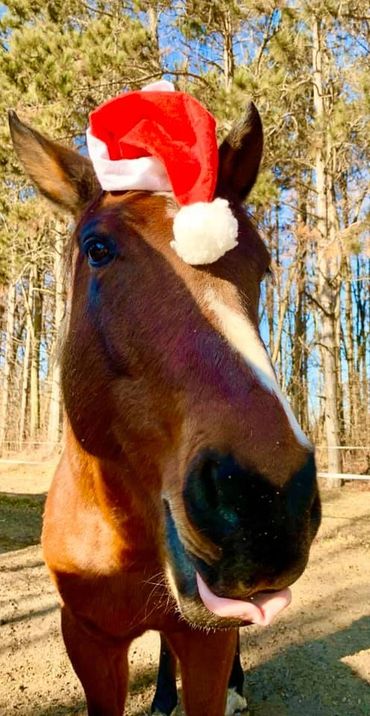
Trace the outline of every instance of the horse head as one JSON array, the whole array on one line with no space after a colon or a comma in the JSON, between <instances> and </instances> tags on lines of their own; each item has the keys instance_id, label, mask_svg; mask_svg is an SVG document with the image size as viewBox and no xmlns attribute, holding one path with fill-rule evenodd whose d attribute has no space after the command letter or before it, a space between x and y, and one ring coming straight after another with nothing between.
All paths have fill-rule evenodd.
<instances>
[{"instance_id":1,"label":"horse head","mask_svg":"<svg viewBox=\"0 0 370 716\"><path fill-rule=\"evenodd\" d=\"M45 196L73 214L77 222L71 245L70 312L62 360L62 377L69 445L101 467L95 487L99 501L126 546L135 551L149 544L167 575L169 588L184 616L194 625L222 627L247 621L265 623L288 601L287 589L303 572L321 518L313 448L300 428L287 401L280 390L258 328L258 307L261 281L269 269L270 255L242 205L256 181L262 150L262 125L257 109L251 104L244 118L234 126L220 147L216 196L227 199L238 222L238 245L214 263L195 266L185 263L172 248L173 222L179 208L171 192L134 191L113 192L101 191L89 159L42 136L11 115L11 128L15 148L31 179Z\"/></svg>"}]
</instances>

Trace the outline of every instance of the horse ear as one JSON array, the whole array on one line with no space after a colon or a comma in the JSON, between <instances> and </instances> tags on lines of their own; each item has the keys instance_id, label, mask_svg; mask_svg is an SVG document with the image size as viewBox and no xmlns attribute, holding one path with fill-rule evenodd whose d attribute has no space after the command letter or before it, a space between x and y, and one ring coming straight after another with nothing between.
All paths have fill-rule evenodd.
<instances>
[{"instance_id":1,"label":"horse ear","mask_svg":"<svg viewBox=\"0 0 370 716\"><path fill-rule=\"evenodd\" d=\"M50 140L20 121L18 117L14 111L9 111L9 124L13 144L19 159L28 175L43 195L69 212L76 214L83 209L99 190L99 185L90 160L82 156L75 151Z\"/></svg>"},{"instance_id":2,"label":"horse ear","mask_svg":"<svg viewBox=\"0 0 370 716\"><path fill-rule=\"evenodd\" d=\"M251 101L243 118L235 124L219 148L219 165L216 195L232 198L236 198L240 201L244 200L251 190L256 180L262 155L263 145L263 131L261 119L257 109Z\"/></svg>"}]
</instances>

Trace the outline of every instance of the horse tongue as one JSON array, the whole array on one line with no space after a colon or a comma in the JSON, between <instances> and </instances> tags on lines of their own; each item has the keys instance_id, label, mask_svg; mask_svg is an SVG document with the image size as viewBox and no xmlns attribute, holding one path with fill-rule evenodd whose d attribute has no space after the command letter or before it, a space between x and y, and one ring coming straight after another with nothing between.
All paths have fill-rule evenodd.
<instances>
[{"instance_id":1,"label":"horse tongue","mask_svg":"<svg viewBox=\"0 0 370 716\"><path fill-rule=\"evenodd\" d=\"M233 599L218 597L213 593L198 574L196 574L199 594L202 601L208 610L219 616L229 618L238 618L254 624L262 626L266 626L270 624L278 613L290 604L291 598L291 592L288 588L278 592L261 592L255 595L252 600L244 601Z\"/></svg>"}]
</instances>

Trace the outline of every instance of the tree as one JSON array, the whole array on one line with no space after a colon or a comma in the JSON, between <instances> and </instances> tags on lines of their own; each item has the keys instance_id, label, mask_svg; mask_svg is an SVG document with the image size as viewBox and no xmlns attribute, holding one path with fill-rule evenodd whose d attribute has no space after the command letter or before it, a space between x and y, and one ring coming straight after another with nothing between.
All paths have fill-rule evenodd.
<instances>
[{"instance_id":1,"label":"tree","mask_svg":"<svg viewBox=\"0 0 370 716\"><path fill-rule=\"evenodd\" d=\"M84 132L91 109L122 89L134 89L165 75L180 89L193 93L219 118L218 129L221 139L250 97L259 107L266 131L263 167L248 206L271 252L274 281L262 286L261 325L281 382L306 430L329 447L328 455L320 453L321 467L340 471L340 452L332 449L343 442L366 444L370 426L369 395L370 350L369 339L369 214L368 191L370 93L369 88L369 21L359 0L278 2L255 0L251 3L201 0L113 0L67 0L50 3L10 0L0 20L0 34L2 42L0 116L5 118L6 107L15 107L21 116L47 134L84 150ZM0 435L2 443L28 438L56 441L60 433L60 406L58 396L58 365L54 358L65 300L60 259L66 228L26 182L12 153L5 121L0 126L0 172L4 188L0 200L0 291L2 314L0 341L1 414ZM359 471L367 466L358 461Z\"/></svg>"}]
</instances>

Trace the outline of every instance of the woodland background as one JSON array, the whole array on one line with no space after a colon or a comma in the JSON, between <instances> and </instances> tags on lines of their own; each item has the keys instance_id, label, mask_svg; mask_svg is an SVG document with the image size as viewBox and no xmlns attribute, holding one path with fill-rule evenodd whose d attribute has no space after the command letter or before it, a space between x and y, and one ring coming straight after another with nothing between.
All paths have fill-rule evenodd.
<instances>
[{"instance_id":1,"label":"woodland background","mask_svg":"<svg viewBox=\"0 0 370 716\"><path fill-rule=\"evenodd\" d=\"M80 0L13 0L0 7L0 169L2 186L0 206L0 455L32 449L49 454L61 441L61 404L59 388L58 339L65 309L64 248L70 225L29 186L11 148L5 110L15 108L21 118L55 139L82 148L89 112L104 100L125 89L134 89L163 76L176 82L176 87L194 94L218 117L220 139L242 111L248 97L255 100L266 128L263 169L248 205L272 254L274 280L267 279L262 289L261 326L281 383L303 427L319 445L319 466L330 471L370 473L370 238L369 163L370 141L370 12L363 0L306 0L236 2L232 0L156 2Z\"/></svg>"}]
</instances>

